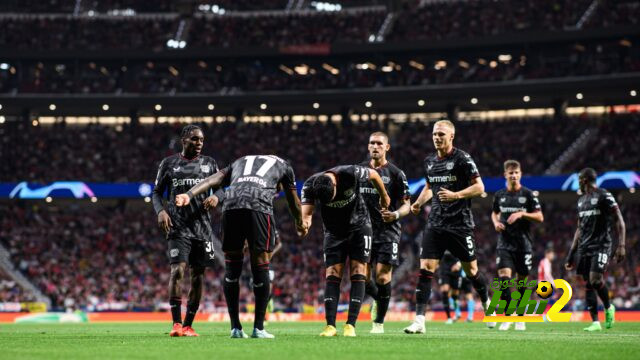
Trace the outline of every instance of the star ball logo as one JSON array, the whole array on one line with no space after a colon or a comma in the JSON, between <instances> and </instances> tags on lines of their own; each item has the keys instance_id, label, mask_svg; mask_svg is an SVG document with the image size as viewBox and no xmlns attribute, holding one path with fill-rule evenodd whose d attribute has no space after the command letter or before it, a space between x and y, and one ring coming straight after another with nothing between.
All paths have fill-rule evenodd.
<instances>
[{"instance_id":1,"label":"star ball logo","mask_svg":"<svg viewBox=\"0 0 640 360\"><path fill-rule=\"evenodd\" d=\"M572 297L572 289L569 283L562 279L555 279L553 285L547 281L542 281L538 282L534 280L529 281L526 279L518 281L514 280L510 280L501 281L497 278L491 283L491 287L494 291L491 301L485 312L483 322L566 322L570 321L572 313L559 313ZM549 303L549 299L554 292L554 286L555 284L555 290L559 289L563 291L560 297L544 315L544 313ZM502 293L513 287L521 291L511 291L510 296L510 301L502 299ZM532 299L532 295L534 291L543 300L538 300ZM519 315L534 315L532 316L508 316L514 314Z\"/></svg>"}]
</instances>

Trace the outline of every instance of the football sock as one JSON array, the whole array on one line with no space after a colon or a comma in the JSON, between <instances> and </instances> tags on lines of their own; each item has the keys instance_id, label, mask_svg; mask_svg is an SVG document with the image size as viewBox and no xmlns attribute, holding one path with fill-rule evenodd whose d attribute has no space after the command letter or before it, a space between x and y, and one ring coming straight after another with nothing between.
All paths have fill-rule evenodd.
<instances>
[{"instance_id":1,"label":"football sock","mask_svg":"<svg viewBox=\"0 0 640 360\"><path fill-rule=\"evenodd\" d=\"M449 295L448 291L444 291L440 294L442 294L442 301L445 313L446 313L447 319L449 319L451 318L450 309L449 299Z\"/></svg>"},{"instance_id":2,"label":"football sock","mask_svg":"<svg viewBox=\"0 0 640 360\"><path fill-rule=\"evenodd\" d=\"M595 291L588 282L586 288L586 300L587 308L591 316L593 322L598 321L597 300L597 296Z\"/></svg>"},{"instance_id":3,"label":"football sock","mask_svg":"<svg viewBox=\"0 0 640 360\"><path fill-rule=\"evenodd\" d=\"M468 300L467 303L467 319L471 321L472 321L474 317L475 305L475 301L473 300Z\"/></svg>"},{"instance_id":4,"label":"football sock","mask_svg":"<svg viewBox=\"0 0 640 360\"><path fill-rule=\"evenodd\" d=\"M355 274L350 277L351 284L350 297L347 325L348 324L355 326L360 310L365 293L365 289L366 277L360 274Z\"/></svg>"},{"instance_id":5,"label":"football sock","mask_svg":"<svg viewBox=\"0 0 640 360\"><path fill-rule=\"evenodd\" d=\"M253 271L253 286L255 298L255 309L254 328L261 330L264 330L264 320L269 299L270 289L269 266L269 262L264 264L258 264Z\"/></svg>"},{"instance_id":6,"label":"football sock","mask_svg":"<svg viewBox=\"0 0 640 360\"><path fill-rule=\"evenodd\" d=\"M427 303L430 297L431 293L431 284L433 277L433 272L421 268L416 291L416 315L420 316L424 316L426 312Z\"/></svg>"},{"instance_id":7,"label":"football sock","mask_svg":"<svg viewBox=\"0 0 640 360\"><path fill-rule=\"evenodd\" d=\"M194 319L199 307L199 302L191 303L190 301L187 305L187 310L183 326L192 326L193 322Z\"/></svg>"},{"instance_id":8,"label":"football sock","mask_svg":"<svg viewBox=\"0 0 640 360\"><path fill-rule=\"evenodd\" d=\"M390 282L386 284L377 284L378 292L378 303L377 312L375 320L376 323L384 323L384 319L388 310L389 305L390 301L391 289L391 284Z\"/></svg>"},{"instance_id":9,"label":"football sock","mask_svg":"<svg viewBox=\"0 0 640 360\"><path fill-rule=\"evenodd\" d=\"M367 295L371 296L374 300L378 300L379 293L379 289L377 285L373 279L371 279L366 282L365 293Z\"/></svg>"},{"instance_id":10,"label":"football sock","mask_svg":"<svg viewBox=\"0 0 640 360\"><path fill-rule=\"evenodd\" d=\"M169 302L172 316L173 323L182 323L181 310L181 297L171 297Z\"/></svg>"},{"instance_id":11,"label":"football sock","mask_svg":"<svg viewBox=\"0 0 640 360\"><path fill-rule=\"evenodd\" d=\"M486 285L487 282L483 274L479 270L474 277L468 275L468 279L471 281L474 288L477 292L483 304L487 302L488 298L488 293Z\"/></svg>"},{"instance_id":12,"label":"football sock","mask_svg":"<svg viewBox=\"0 0 640 360\"><path fill-rule=\"evenodd\" d=\"M341 279L335 276L331 275L326 278L325 293L324 304L325 302L325 314L327 325L336 326L336 319L337 307L340 295L340 285Z\"/></svg>"},{"instance_id":13,"label":"football sock","mask_svg":"<svg viewBox=\"0 0 640 360\"><path fill-rule=\"evenodd\" d=\"M239 256L228 256L225 262L225 276L223 284L223 290L226 301L232 329L242 329L239 317L239 280L242 270L243 260L241 255Z\"/></svg>"},{"instance_id":14,"label":"football sock","mask_svg":"<svg viewBox=\"0 0 640 360\"><path fill-rule=\"evenodd\" d=\"M593 288L595 288L599 298L600 298L603 304L605 310L609 308L610 307L610 303L609 292L607 287L604 283L604 282L599 283L601 284L594 284ZM601 285L598 288L597 285Z\"/></svg>"},{"instance_id":15,"label":"football sock","mask_svg":"<svg viewBox=\"0 0 640 360\"><path fill-rule=\"evenodd\" d=\"M511 299L511 288L507 287L507 288L500 290L502 291L501 296L501 300L505 300L508 305ZM500 277L499 279L502 285L506 280L507 282L511 279L508 277ZM505 316L509 316L509 314L506 314L506 308L504 309L499 309Z\"/></svg>"}]
</instances>

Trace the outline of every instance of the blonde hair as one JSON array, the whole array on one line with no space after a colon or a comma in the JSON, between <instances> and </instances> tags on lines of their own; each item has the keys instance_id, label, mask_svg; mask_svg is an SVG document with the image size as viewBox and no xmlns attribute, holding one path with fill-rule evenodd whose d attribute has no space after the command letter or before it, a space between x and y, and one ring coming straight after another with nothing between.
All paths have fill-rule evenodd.
<instances>
[{"instance_id":1,"label":"blonde hair","mask_svg":"<svg viewBox=\"0 0 640 360\"><path fill-rule=\"evenodd\" d=\"M443 125L450 128L455 134L455 126L451 121L447 120L438 120L434 125L434 127L438 125L439 124Z\"/></svg>"}]
</instances>

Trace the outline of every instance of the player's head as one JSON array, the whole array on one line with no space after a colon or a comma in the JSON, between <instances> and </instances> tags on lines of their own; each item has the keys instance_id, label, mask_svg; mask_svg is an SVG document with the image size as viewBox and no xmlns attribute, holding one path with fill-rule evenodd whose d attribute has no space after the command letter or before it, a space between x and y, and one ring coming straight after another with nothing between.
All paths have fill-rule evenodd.
<instances>
[{"instance_id":1,"label":"player's head","mask_svg":"<svg viewBox=\"0 0 640 360\"><path fill-rule=\"evenodd\" d=\"M433 129L433 142L436 150L445 150L451 148L453 143L453 140L455 136L455 126L451 121L447 120L440 120L435 123Z\"/></svg>"},{"instance_id":2,"label":"player's head","mask_svg":"<svg viewBox=\"0 0 640 360\"><path fill-rule=\"evenodd\" d=\"M587 188L594 186L596 182L597 176L597 175L596 171L592 168L584 168L586 169L582 169L579 173L579 179L580 191L585 192Z\"/></svg>"},{"instance_id":3,"label":"player's head","mask_svg":"<svg viewBox=\"0 0 640 360\"><path fill-rule=\"evenodd\" d=\"M522 175L520 162L511 159L504 162L504 174L505 178L509 183L510 186L516 186L520 184L521 177Z\"/></svg>"},{"instance_id":4,"label":"player's head","mask_svg":"<svg viewBox=\"0 0 640 360\"><path fill-rule=\"evenodd\" d=\"M184 156L190 158L196 156L200 154L203 146L204 136L202 129L199 126L190 124L183 127L181 133L181 139L183 150Z\"/></svg>"},{"instance_id":5,"label":"player's head","mask_svg":"<svg viewBox=\"0 0 640 360\"><path fill-rule=\"evenodd\" d=\"M336 187L331 178L327 174L323 174L315 178L312 184L312 191L316 199L322 204L329 203L333 199L335 195Z\"/></svg>"},{"instance_id":6,"label":"player's head","mask_svg":"<svg viewBox=\"0 0 640 360\"><path fill-rule=\"evenodd\" d=\"M545 257L546 258L550 261L553 261L555 257L555 253L552 244L550 243L546 248L544 253Z\"/></svg>"},{"instance_id":7,"label":"player's head","mask_svg":"<svg viewBox=\"0 0 640 360\"><path fill-rule=\"evenodd\" d=\"M390 148L388 141L388 136L383 132L373 132L369 138L368 149L371 159L377 160L382 159L386 159L386 153Z\"/></svg>"}]
</instances>

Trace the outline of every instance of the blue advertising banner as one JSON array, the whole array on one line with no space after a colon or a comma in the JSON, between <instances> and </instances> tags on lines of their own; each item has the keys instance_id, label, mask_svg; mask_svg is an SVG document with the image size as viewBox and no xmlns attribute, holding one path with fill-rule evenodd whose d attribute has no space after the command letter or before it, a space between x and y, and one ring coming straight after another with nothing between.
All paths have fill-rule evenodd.
<instances>
[{"instance_id":1,"label":"blue advertising banner","mask_svg":"<svg viewBox=\"0 0 640 360\"><path fill-rule=\"evenodd\" d=\"M47 197L58 198L75 198L79 199L95 197L100 198L142 198L150 196L153 188L153 183L87 183L79 181L59 181L44 185L24 182L16 183L0 183L0 198L29 199L43 199ZM578 191L578 178L577 174L553 176L531 176L522 178L523 185L533 190L544 191ZM640 187L640 174L632 171L614 171L601 174L597 180L598 186L612 190L626 189ZM505 179L500 177L483 178L486 192L491 193L505 187ZM409 181L409 185L412 195L420 192L424 185L424 179L414 179ZM298 185L299 190L304 182L300 181Z\"/></svg>"}]
</instances>

